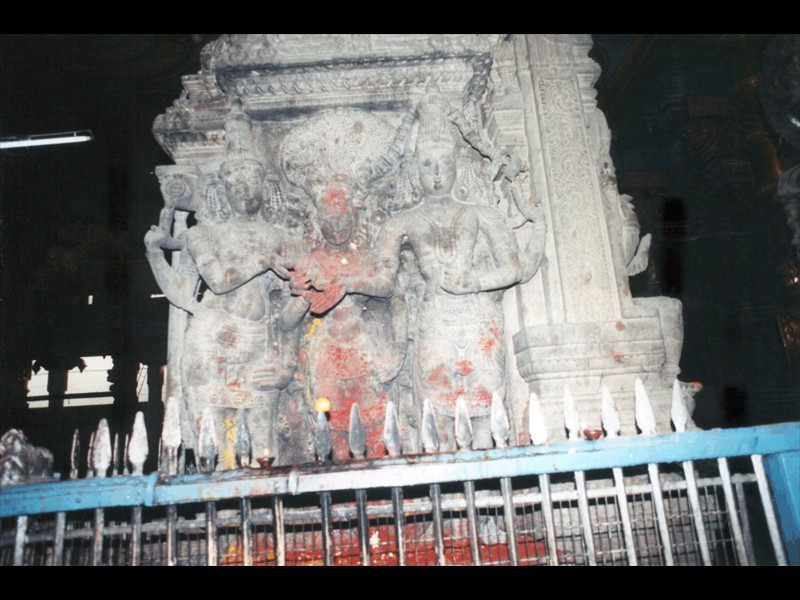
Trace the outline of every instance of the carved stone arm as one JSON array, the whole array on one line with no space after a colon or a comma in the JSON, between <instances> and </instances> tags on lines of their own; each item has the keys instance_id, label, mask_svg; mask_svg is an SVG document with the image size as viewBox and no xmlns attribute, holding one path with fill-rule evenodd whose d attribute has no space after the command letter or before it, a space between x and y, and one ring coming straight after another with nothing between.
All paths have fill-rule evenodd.
<instances>
[{"instance_id":1,"label":"carved stone arm","mask_svg":"<svg viewBox=\"0 0 800 600\"><path fill-rule=\"evenodd\" d=\"M525 248L520 255L520 260L521 274L520 283L523 284L531 280L538 271L545 257L545 248L547 233L547 224L542 213L532 221L533 229L531 236Z\"/></svg>"},{"instance_id":2,"label":"carved stone arm","mask_svg":"<svg viewBox=\"0 0 800 600\"><path fill-rule=\"evenodd\" d=\"M307 313L312 303L303 296L296 296L289 299L283 307L278 320L279 326L282 331L288 332L295 328L302 320Z\"/></svg>"},{"instance_id":3,"label":"carved stone arm","mask_svg":"<svg viewBox=\"0 0 800 600\"><path fill-rule=\"evenodd\" d=\"M159 287L165 295L170 303L193 314L195 304L194 293L197 281L181 276L167 261L159 245L163 232L160 228L153 226L145 237L146 251L146 256Z\"/></svg>"},{"instance_id":4,"label":"carved stone arm","mask_svg":"<svg viewBox=\"0 0 800 600\"><path fill-rule=\"evenodd\" d=\"M523 161L516 153L509 149L494 148L482 140L478 132L468 124L462 113L453 108L449 114L451 121L456 125L464 140L473 148L483 156L490 159L499 169L494 179L504 178L512 183L519 173L527 169Z\"/></svg>"},{"instance_id":5,"label":"carved stone arm","mask_svg":"<svg viewBox=\"0 0 800 600\"><path fill-rule=\"evenodd\" d=\"M196 262L198 271L212 292L218 295L227 293L239 287L258 275L267 271L269 267L264 257L254 257L246 263L235 266L228 266L224 265L212 255L201 253L194 257Z\"/></svg>"},{"instance_id":6,"label":"carved stone arm","mask_svg":"<svg viewBox=\"0 0 800 600\"><path fill-rule=\"evenodd\" d=\"M391 256L388 254L382 257L379 256L374 274L367 274L356 276L350 276L341 280L346 293L358 293L367 296L382 298L387 298L393 296L395 290L396 278L399 267L399 262L397 255Z\"/></svg>"},{"instance_id":7,"label":"carved stone arm","mask_svg":"<svg viewBox=\"0 0 800 600\"><path fill-rule=\"evenodd\" d=\"M494 267L480 271L471 270L465 273L456 274L450 273L446 274L443 280L442 289L453 294L462 294L491 291L507 288L519 282L523 273L520 263L520 252L513 232L504 221L500 213L489 207L483 207L480 217L480 227L486 236L493 253Z\"/></svg>"},{"instance_id":8,"label":"carved stone arm","mask_svg":"<svg viewBox=\"0 0 800 600\"><path fill-rule=\"evenodd\" d=\"M197 233L198 228L192 228L187 234L187 248L194 259L199 273L212 292L218 295L228 293L267 271L272 270L282 277L288 278L285 261L278 254L267 251L248 256L243 256L236 264L226 263L220 260L210 242L202 237L202 233Z\"/></svg>"}]
</instances>

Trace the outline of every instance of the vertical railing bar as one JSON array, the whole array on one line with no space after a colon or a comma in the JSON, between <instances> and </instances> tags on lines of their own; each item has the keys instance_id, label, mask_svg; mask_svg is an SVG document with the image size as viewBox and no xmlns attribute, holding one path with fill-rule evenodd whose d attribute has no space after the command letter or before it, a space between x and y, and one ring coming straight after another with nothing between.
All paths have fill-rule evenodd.
<instances>
[{"instance_id":1,"label":"vertical railing bar","mask_svg":"<svg viewBox=\"0 0 800 600\"><path fill-rule=\"evenodd\" d=\"M53 566L61 566L63 563L64 543L64 539L66 523L66 512L57 512L55 520L55 526L53 548Z\"/></svg>"},{"instance_id":2,"label":"vertical railing bar","mask_svg":"<svg viewBox=\"0 0 800 600\"><path fill-rule=\"evenodd\" d=\"M320 493L321 517L321 524L323 548L323 565L332 567L334 559L333 537L331 517L331 496L330 492L325 491Z\"/></svg>"},{"instance_id":3,"label":"vertical railing bar","mask_svg":"<svg viewBox=\"0 0 800 600\"><path fill-rule=\"evenodd\" d=\"M787 559L784 551L780 533L773 505L768 482L763 464L763 457L760 455L751 455L755 473L770 536L778 565L783 566L787 566Z\"/></svg>"},{"instance_id":4,"label":"vertical railing bar","mask_svg":"<svg viewBox=\"0 0 800 600\"><path fill-rule=\"evenodd\" d=\"M658 561L661 562L660 537L657 530L658 522L652 501L648 504L646 494L639 492L632 494L634 498L633 513L633 517L632 521L636 521L636 506L640 507L641 526L638 530L639 541L643 539L643 543L640 546L640 554L643 558L643 565L652 566L654 562L653 555L653 548L658 549ZM648 519L652 520L654 527L652 528L648 526Z\"/></svg>"},{"instance_id":5,"label":"vertical railing bar","mask_svg":"<svg viewBox=\"0 0 800 600\"><path fill-rule=\"evenodd\" d=\"M557 552L557 545L554 519L549 477L548 474L539 475L539 482L542 498L542 511L544 516L548 551L551 566L558 566L559 562Z\"/></svg>"},{"instance_id":6,"label":"vertical railing bar","mask_svg":"<svg viewBox=\"0 0 800 600\"><path fill-rule=\"evenodd\" d=\"M734 487L740 511L742 531L745 549L747 554L748 563L752 565L756 565L756 560L753 548L752 536L748 511L742 482L736 482Z\"/></svg>"},{"instance_id":7,"label":"vertical railing bar","mask_svg":"<svg viewBox=\"0 0 800 600\"><path fill-rule=\"evenodd\" d=\"M718 461L719 470L722 481L722 485L725 499L728 510L730 524L734 537L734 542L737 555L740 565L749 565L748 559L737 510L727 458L721 457Z\"/></svg>"},{"instance_id":8,"label":"vertical railing bar","mask_svg":"<svg viewBox=\"0 0 800 600\"><path fill-rule=\"evenodd\" d=\"M253 566L253 549L252 544L253 540L252 531L251 506L251 502L250 498L241 498L241 524L242 534L243 562L244 566Z\"/></svg>"},{"instance_id":9,"label":"vertical railing bar","mask_svg":"<svg viewBox=\"0 0 800 600\"><path fill-rule=\"evenodd\" d=\"M286 542L285 533L284 510L282 498L279 496L274 496L274 526L276 557L276 564L279 566L285 566L286 558Z\"/></svg>"},{"instance_id":10,"label":"vertical railing bar","mask_svg":"<svg viewBox=\"0 0 800 600\"><path fill-rule=\"evenodd\" d=\"M515 511L513 501L511 479L508 477L500 477L501 491L503 497L504 517L506 528L506 537L510 561L513 566L519 566L519 561L516 530L515 523Z\"/></svg>"},{"instance_id":11,"label":"vertical railing bar","mask_svg":"<svg viewBox=\"0 0 800 600\"><path fill-rule=\"evenodd\" d=\"M731 518L736 518L738 526L738 514L730 518L726 520L725 509L720 508L717 511L718 533L714 535L719 538L719 542L724 550L727 562L726 565L739 565L743 563L738 558L737 541L737 536L734 530L734 526L729 523ZM723 486L714 486L715 501L718 507L722 507L724 501L727 505L727 498ZM742 545L742 556L746 561L746 553L742 536L740 527L737 535ZM730 497L733 503L733 509L735 512L735 498L731 484L730 493ZM724 537L729 532L731 536ZM730 539L732 535L733 539L732 544Z\"/></svg>"},{"instance_id":12,"label":"vertical railing bar","mask_svg":"<svg viewBox=\"0 0 800 600\"><path fill-rule=\"evenodd\" d=\"M395 537L398 556L398 566L406 566L405 545L404 516L403 511L403 495L402 488L398 487L392 487L392 493L393 514L395 527Z\"/></svg>"},{"instance_id":13,"label":"vertical railing bar","mask_svg":"<svg viewBox=\"0 0 800 600\"><path fill-rule=\"evenodd\" d=\"M664 558L666 566L674 566L674 561L668 526L660 481L659 469L657 463L648 463L648 471L651 484L651 496L654 504L660 537L664 552Z\"/></svg>"},{"instance_id":14,"label":"vertical railing bar","mask_svg":"<svg viewBox=\"0 0 800 600\"><path fill-rule=\"evenodd\" d=\"M709 486L705 486L706 490L705 498L706 514L706 520L708 523L708 528L709 548L715 550L715 560L720 566L724 566L728 564L728 552L725 546L722 515L723 508L719 493L719 485L713 485ZM713 504L709 508L709 496L713 499Z\"/></svg>"},{"instance_id":15,"label":"vertical railing bar","mask_svg":"<svg viewBox=\"0 0 800 600\"><path fill-rule=\"evenodd\" d=\"M167 566L173 566L177 565L177 538L176 526L177 520L177 505L168 505L167 510L166 548L167 552Z\"/></svg>"},{"instance_id":16,"label":"vertical railing bar","mask_svg":"<svg viewBox=\"0 0 800 600\"><path fill-rule=\"evenodd\" d=\"M464 485L470 546L473 566L481 566L481 558L478 534L477 519L475 496L475 485L473 481L465 481Z\"/></svg>"},{"instance_id":17,"label":"vertical railing bar","mask_svg":"<svg viewBox=\"0 0 800 600\"><path fill-rule=\"evenodd\" d=\"M13 566L23 566L24 562L24 553L25 543L28 525L28 515L17 516L16 525L15 540L13 560Z\"/></svg>"},{"instance_id":18,"label":"vertical railing bar","mask_svg":"<svg viewBox=\"0 0 800 600\"><path fill-rule=\"evenodd\" d=\"M218 532L216 524L216 503L210 500L206 505L206 562L207 566L218 566Z\"/></svg>"},{"instance_id":19,"label":"vertical railing bar","mask_svg":"<svg viewBox=\"0 0 800 600\"><path fill-rule=\"evenodd\" d=\"M105 521L104 508L96 508L94 511L94 526L92 550L92 566L98 566L102 564L103 534Z\"/></svg>"},{"instance_id":20,"label":"vertical railing bar","mask_svg":"<svg viewBox=\"0 0 800 600\"><path fill-rule=\"evenodd\" d=\"M432 515L434 530L434 541L436 561L436 566L442 566L446 565L444 550L443 521L441 498L441 491L439 483L430 485L430 495L432 506Z\"/></svg>"},{"instance_id":21,"label":"vertical railing bar","mask_svg":"<svg viewBox=\"0 0 800 600\"><path fill-rule=\"evenodd\" d=\"M687 485L687 493L689 498L690 506L700 548L702 560L705 565L712 565L707 538L703 521L703 515L699 500L699 495L694 468L693 461L685 461L682 463Z\"/></svg>"},{"instance_id":22,"label":"vertical railing bar","mask_svg":"<svg viewBox=\"0 0 800 600\"><path fill-rule=\"evenodd\" d=\"M369 540L369 523L366 506L366 490L362 489L355 490L357 509L358 531L359 544L362 566L370 566Z\"/></svg>"},{"instance_id":23,"label":"vertical railing bar","mask_svg":"<svg viewBox=\"0 0 800 600\"><path fill-rule=\"evenodd\" d=\"M594 567L597 563L596 560L593 536L589 512L588 499L586 492L585 471L574 471L576 488L578 495L578 508L584 540L588 556L589 565Z\"/></svg>"},{"instance_id":24,"label":"vertical railing bar","mask_svg":"<svg viewBox=\"0 0 800 600\"><path fill-rule=\"evenodd\" d=\"M618 505L623 526L623 530L629 566L635 566L638 564L636 556L635 545L632 528L623 473L621 467L612 468L615 485Z\"/></svg>"},{"instance_id":25,"label":"vertical railing bar","mask_svg":"<svg viewBox=\"0 0 800 600\"><path fill-rule=\"evenodd\" d=\"M143 510L142 506L135 506L132 508L131 525L130 566L138 566L141 562L141 547L142 525L142 518Z\"/></svg>"}]
</instances>

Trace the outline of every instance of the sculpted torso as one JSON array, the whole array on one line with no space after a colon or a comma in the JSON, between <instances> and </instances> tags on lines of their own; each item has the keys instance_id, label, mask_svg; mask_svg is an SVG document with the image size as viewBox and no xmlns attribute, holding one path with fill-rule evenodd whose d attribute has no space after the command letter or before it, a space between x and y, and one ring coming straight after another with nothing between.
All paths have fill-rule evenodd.
<instances>
[{"instance_id":1,"label":"sculpted torso","mask_svg":"<svg viewBox=\"0 0 800 600\"><path fill-rule=\"evenodd\" d=\"M263 222L235 222L218 224L211 226L197 226L187 231L187 248L195 261L198 271L210 288L203 297L202 305L211 309L223 310L232 316L255 321L262 319L266 313L266 304L264 296L265 274L261 273L247 280L242 281L254 266L256 257L276 255L280 248L279 238L274 228Z\"/></svg>"}]
</instances>

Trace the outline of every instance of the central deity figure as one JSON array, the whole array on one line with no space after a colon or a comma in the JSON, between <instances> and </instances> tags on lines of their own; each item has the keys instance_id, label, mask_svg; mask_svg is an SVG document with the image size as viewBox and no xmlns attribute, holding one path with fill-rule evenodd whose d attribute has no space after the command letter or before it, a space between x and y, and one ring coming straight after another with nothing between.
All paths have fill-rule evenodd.
<instances>
[{"instance_id":1,"label":"central deity figure","mask_svg":"<svg viewBox=\"0 0 800 600\"><path fill-rule=\"evenodd\" d=\"M370 221L380 210L370 208L364 189L373 175L372 158L385 152L394 132L388 125L366 113L355 111L340 111L322 114L296 129L285 139L282 154L284 171L291 182L304 190L313 204L311 224L316 233L306 244L307 254L294 266L289 286L295 297L287 303L281 314L281 326L287 331L293 330L307 317L299 365L309 407L320 397L330 402L328 426L332 434L332 449L334 460L350 459L348 438L352 408L357 405L366 440L366 455L373 458L385 455L382 433L387 401L391 390L388 383L397 376L404 358L405 338L395 345L389 301L356 293L345 295L339 288L340 282L372 278L375 273L375 255L371 246Z\"/></svg>"}]
</instances>

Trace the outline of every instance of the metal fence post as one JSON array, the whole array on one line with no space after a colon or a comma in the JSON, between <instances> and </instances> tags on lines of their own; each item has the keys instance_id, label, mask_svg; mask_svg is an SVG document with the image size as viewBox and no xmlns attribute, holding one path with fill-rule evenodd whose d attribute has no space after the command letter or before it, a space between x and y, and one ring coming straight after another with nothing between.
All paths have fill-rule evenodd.
<instances>
[{"instance_id":1,"label":"metal fence post","mask_svg":"<svg viewBox=\"0 0 800 600\"><path fill-rule=\"evenodd\" d=\"M764 465L772 490L778 519L780 526L789 564L796 566L800 565L800 452L785 452L767 456L764 461Z\"/></svg>"}]
</instances>

